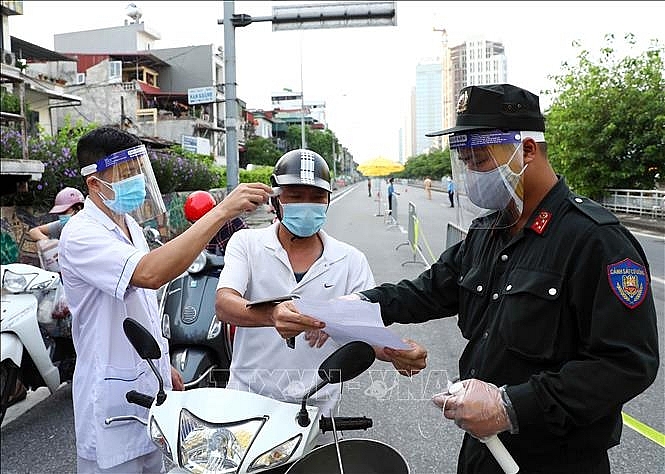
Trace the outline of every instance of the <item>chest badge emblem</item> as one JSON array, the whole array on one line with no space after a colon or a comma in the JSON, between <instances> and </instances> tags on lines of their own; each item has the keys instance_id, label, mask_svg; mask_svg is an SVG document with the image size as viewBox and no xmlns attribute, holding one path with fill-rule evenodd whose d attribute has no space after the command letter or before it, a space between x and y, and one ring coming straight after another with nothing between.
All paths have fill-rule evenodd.
<instances>
[{"instance_id":1,"label":"chest badge emblem","mask_svg":"<svg viewBox=\"0 0 665 474\"><path fill-rule=\"evenodd\" d=\"M644 300L647 294L648 278L645 267L629 259L624 260L608 265L608 279L612 290L616 297L625 305L631 309L638 307Z\"/></svg>"}]
</instances>

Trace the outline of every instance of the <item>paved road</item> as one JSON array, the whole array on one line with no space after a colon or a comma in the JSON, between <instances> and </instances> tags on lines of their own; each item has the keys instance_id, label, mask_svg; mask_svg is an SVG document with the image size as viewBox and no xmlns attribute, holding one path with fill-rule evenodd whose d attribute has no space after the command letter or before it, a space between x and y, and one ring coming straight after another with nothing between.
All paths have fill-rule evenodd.
<instances>
[{"instance_id":1,"label":"paved road","mask_svg":"<svg viewBox=\"0 0 665 474\"><path fill-rule=\"evenodd\" d=\"M451 474L455 472L456 458L462 435L460 431L437 411L429 401L431 395L442 390L447 375L453 377L456 373L457 359L464 345L453 317L420 325L394 325L393 329L403 336L413 338L429 348L428 369L411 380L401 376L385 363L376 362L369 372L345 385L340 415L365 415L374 418L374 427L361 435L390 443L405 455L413 474ZM385 185L382 189L382 201L375 200L379 182L373 185L374 196L368 197L365 183L338 190L330 207L326 232L365 251L378 283L416 277L426 267L420 255L415 255L406 243L408 239L406 214L409 201L415 204L420 221L422 255L429 264L444 250L447 223L456 219L455 209L448 208L447 195L435 192L431 201L426 200L422 189L397 185L399 196L397 218L398 224L394 225L383 216L385 204ZM21 415L11 422L10 413L1 431L1 473L68 473L74 471L75 461L71 393L71 386L65 385L55 394L23 413L24 404L13 408ZM662 474L665 463L665 449L625 426L622 444L610 451L613 474ZM665 432L664 377L662 367L655 384L623 408L625 412L661 433ZM654 292L660 308L659 325L663 329L665 278L662 262L659 266L654 263L664 255L663 234L634 230L653 259ZM254 225L265 225L272 216L261 210L249 218Z\"/></svg>"}]
</instances>

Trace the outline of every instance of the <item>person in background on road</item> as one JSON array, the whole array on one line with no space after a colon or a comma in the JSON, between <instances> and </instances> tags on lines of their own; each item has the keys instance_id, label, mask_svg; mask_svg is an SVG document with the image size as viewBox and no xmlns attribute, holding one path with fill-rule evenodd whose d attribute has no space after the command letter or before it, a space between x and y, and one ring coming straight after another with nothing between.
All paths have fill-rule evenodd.
<instances>
[{"instance_id":1,"label":"person in background on road","mask_svg":"<svg viewBox=\"0 0 665 474\"><path fill-rule=\"evenodd\" d=\"M86 134L78 141L77 156L89 193L82 211L73 216L63 230L60 241L60 261L65 293L72 315L72 335L77 357L72 389L76 438L78 473L153 473L162 471L162 456L140 423L119 422L106 425L104 419L127 414L147 418L147 410L126 401L125 394L131 390L152 394L157 392L157 380L147 365L131 346L122 329L124 319L131 316L148 330L158 342L162 356L155 363L164 381L165 389L183 390L181 375L170 366L167 340L162 335L155 290L179 275L186 269L225 222L245 211L252 211L267 201L271 188L259 183L240 185L219 204L180 235L151 251L137 222L154 218L166 211L145 147L135 135L110 127L100 127Z\"/></svg>"},{"instance_id":2,"label":"person in background on road","mask_svg":"<svg viewBox=\"0 0 665 474\"><path fill-rule=\"evenodd\" d=\"M219 319L237 326L235 335L228 387L262 394L278 400L299 403L307 389L316 384L318 366L339 346L315 325L296 340L294 348L289 348L275 329L282 331L296 311L295 303L288 301L277 304L269 303L248 307L248 302L292 294L320 300L327 300L374 286L374 279L366 257L354 247L334 239L323 231L331 192L329 167L321 156L311 150L299 149L285 153L276 164L270 181L279 194L271 199L279 220L268 227L238 231L230 238L225 256L225 265L220 276L217 289L216 310ZM383 360L417 364L419 369L424 367L426 351L412 342L413 350L386 352L377 349L377 356ZM324 415L329 416L339 401L341 386L332 384L325 387L312 402L323 410Z\"/></svg>"},{"instance_id":3,"label":"person in background on road","mask_svg":"<svg viewBox=\"0 0 665 474\"><path fill-rule=\"evenodd\" d=\"M187 220L192 224L215 207L216 203L214 198L208 191L194 191L188 195L183 206L184 214ZM206 246L206 250L211 253L217 255L224 255L226 246L231 236L238 230L249 228L242 217L238 216L226 221L215 235Z\"/></svg>"},{"instance_id":4,"label":"person in background on road","mask_svg":"<svg viewBox=\"0 0 665 474\"><path fill-rule=\"evenodd\" d=\"M371 178L367 178L368 194L369 197L373 196L372 195L372 189Z\"/></svg>"},{"instance_id":5,"label":"person in background on road","mask_svg":"<svg viewBox=\"0 0 665 474\"><path fill-rule=\"evenodd\" d=\"M84 196L78 189L70 187L66 187L56 194L54 205L48 213L58 215L58 219L49 223L31 228L28 232L29 236L35 241L51 239L59 239L62 229L71 216L75 214L83 208L84 200Z\"/></svg>"},{"instance_id":6,"label":"person in background on road","mask_svg":"<svg viewBox=\"0 0 665 474\"><path fill-rule=\"evenodd\" d=\"M448 135L455 181L464 182L471 202L483 211L472 223L464 240L445 251L436 263L415 279L386 284L348 296L379 303L384 323L417 323L458 315L458 325L467 343L458 364L463 390L454 394L437 394L433 399L445 416L466 431L458 459L457 473L499 473L503 472L481 439L497 435L520 467L520 472L556 474L582 473L609 474L608 449L619 443L622 426L622 406L654 383L659 364L658 336L648 261L640 244L612 213L590 199L573 193L548 162L544 120L536 94L506 83L462 88L458 101L456 126L431 135Z\"/></svg>"},{"instance_id":7,"label":"person in background on road","mask_svg":"<svg viewBox=\"0 0 665 474\"><path fill-rule=\"evenodd\" d=\"M452 178L448 176L447 181L447 191L450 203L450 207L454 209L454 200L455 188L455 184Z\"/></svg>"},{"instance_id":8,"label":"person in background on road","mask_svg":"<svg viewBox=\"0 0 665 474\"><path fill-rule=\"evenodd\" d=\"M387 189L387 197L389 210L389 214L393 214L392 213L393 195L399 195L399 193L395 191L394 184L394 178L390 177L392 178L389 178L389 183Z\"/></svg>"},{"instance_id":9,"label":"person in background on road","mask_svg":"<svg viewBox=\"0 0 665 474\"><path fill-rule=\"evenodd\" d=\"M424 180L424 189L428 200L431 200L432 196L432 190L431 192L432 186L432 182L430 177L426 176Z\"/></svg>"}]
</instances>

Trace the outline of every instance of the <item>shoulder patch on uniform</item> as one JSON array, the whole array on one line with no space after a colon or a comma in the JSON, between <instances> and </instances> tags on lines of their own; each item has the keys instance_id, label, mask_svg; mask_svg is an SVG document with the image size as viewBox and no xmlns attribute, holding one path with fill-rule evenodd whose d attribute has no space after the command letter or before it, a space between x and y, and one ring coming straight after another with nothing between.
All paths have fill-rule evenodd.
<instances>
[{"instance_id":1,"label":"shoulder patch on uniform","mask_svg":"<svg viewBox=\"0 0 665 474\"><path fill-rule=\"evenodd\" d=\"M600 225L609 224L613 224L620 223L616 216L607 209L598 203L588 198L574 195L570 195L568 199L573 205L577 209L590 218L596 223Z\"/></svg>"},{"instance_id":2,"label":"shoulder patch on uniform","mask_svg":"<svg viewBox=\"0 0 665 474\"><path fill-rule=\"evenodd\" d=\"M648 276L645 267L635 262L628 258L607 266L608 281L616 297L626 306L631 309L638 307L644 300L647 294L648 284Z\"/></svg>"}]
</instances>

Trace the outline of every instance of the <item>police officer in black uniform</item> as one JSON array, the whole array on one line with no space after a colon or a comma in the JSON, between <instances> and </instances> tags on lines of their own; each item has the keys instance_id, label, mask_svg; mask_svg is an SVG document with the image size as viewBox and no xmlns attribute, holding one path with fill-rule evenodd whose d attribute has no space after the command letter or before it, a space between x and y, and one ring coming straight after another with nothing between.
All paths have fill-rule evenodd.
<instances>
[{"instance_id":1,"label":"police officer in black uniform","mask_svg":"<svg viewBox=\"0 0 665 474\"><path fill-rule=\"evenodd\" d=\"M654 381L659 363L656 318L647 259L638 241L610 212L588 198L574 194L548 163L544 122L537 95L508 84L466 87L459 95L456 127L430 135L449 135L455 180L466 187L467 196L478 207L489 211L473 222L465 240L445 251L437 262L414 280L388 284L363 292L363 297L380 304L384 323L415 323L459 314L459 328L468 342L459 361L460 376L466 389L460 396L438 397L445 415L467 431L458 460L458 473L500 473L500 467L478 439L497 433L524 473L609 473L608 449L620 443L622 405L646 389Z\"/></svg>"},{"instance_id":2,"label":"police officer in black uniform","mask_svg":"<svg viewBox=\"0 0 665 474\"><path fill-rule=\"evenodd\" d=\"M380 304L384 323L415 323L458 315L458 326L468 342L458 364L464 389L455 395L443 394L433 399L466 433L459 456L457 473L502 473L501 469L480 439L497 434L520 467L520 473L594 474L610 472L607 450L620 442L622 405L643 391L654 381L659 363L656 318L647 259L638 241L610 212L588 198L574 194L549 164L544 136L545 126L537 95L506 83L463 88L458 101L456 126L430 135L449 135L454 178L473 205L484 213L472 222L465 240L445 251L438 261L416 278L363 291L357 296Z\"/></svg>"}]
</instances>

